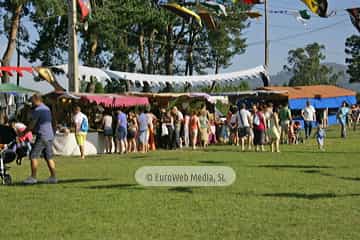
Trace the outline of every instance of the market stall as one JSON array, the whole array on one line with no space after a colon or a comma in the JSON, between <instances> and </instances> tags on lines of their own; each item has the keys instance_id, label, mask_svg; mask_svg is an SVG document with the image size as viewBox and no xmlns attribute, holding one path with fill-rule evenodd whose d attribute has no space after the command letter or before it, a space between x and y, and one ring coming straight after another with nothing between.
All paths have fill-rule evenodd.
<instances>
[{"instance_id":1,"label":"market stall","mask_svg":"<svg viewBox=\"0 0 360 240\"><path fill-rule=\"evenodd\" d=\"M54 153L58 155L70 156L73 155L80 155L75 139L75 135L65 130L72 130L71 125L72 127L71 119L74 106L80 106L89 119L90 130L87 136L85 147L87 155L91 155L104 153L104 136L101 127L101 122L104 111L114 112L119 109L148 105L149 101L147 97L127 96L115 94L98 94L61 92L57 91L45 95L44 98L53 111L54 119L56 120L57 130L54 142Z\"/></svg>"},{"instance_id":2,"label":"market stall","mask_svg":"<svg viewBox=\"0 0 360 240\"><path fill-rule=\"evenodd\" d=\"M339 107L345 102L350 105L356 104L356 92L343 88L337 86L329 85L314 85L312 86L281 87L265 87L260 89L262 90L272 92L274 91L283 92L283 93L278 94L279 99L284 99L288 104L294 115L296 120L302 121L300 115L301 110L306 106L306 102L310 101L311 105L316 109L318 114L325 110L328 112L328 117L329 125L337 124L337 119L336 115Z\"/></svg>"}]
</instances>

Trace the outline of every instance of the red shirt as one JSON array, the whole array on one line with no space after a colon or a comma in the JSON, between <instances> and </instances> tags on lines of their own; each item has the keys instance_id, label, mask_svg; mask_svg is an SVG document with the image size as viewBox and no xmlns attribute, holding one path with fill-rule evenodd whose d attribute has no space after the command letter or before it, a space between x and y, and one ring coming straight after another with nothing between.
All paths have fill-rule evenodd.
<instances>
[{"instance_id":1,"label":"red shirt","mask_svg":"<svg viewBox=\"0 0 360 240\"><path fill-rule=\"evenodd\" d=\"M263 131L266 129L265 126L265 118L263 113L261 112L256 112L256 116L257 115L259 119L259 123L260 123L257 127L255 124L255 129Z\"/></svg>"}]
</instances>

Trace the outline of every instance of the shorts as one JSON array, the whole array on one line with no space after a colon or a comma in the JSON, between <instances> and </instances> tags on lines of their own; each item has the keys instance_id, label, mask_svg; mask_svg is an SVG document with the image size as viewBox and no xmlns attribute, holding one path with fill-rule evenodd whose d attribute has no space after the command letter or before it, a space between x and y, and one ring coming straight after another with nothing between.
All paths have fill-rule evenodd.
<instances>
[{"instance_id":1,"label":"shorts","mask_svg":"<svg viewBox=\"0 0 360 240\"><path fill-rule=\"evenodd\" d=\"M148 134L148 130L143 130L139 132L139 140L140 144L146 144L148 143L147 138Z\"/></svg>"},{"instance_id":2,"label":"shorts","mask_svg":"<svg viewBox=\"0 0 360 240\"><path fill-rule=\"evenodd\" d=\"M79 147L80 146L84 146L86 141L86 138L87 134L83 132L82 132L75 134L76 141Z\"/></svg>"},{"instance_id":3,"label":"shorts","mask_svg":"<svg viewBox=\"0 0 360 240\"><path fill-rule=\"evenodd\" d=\"M52 148L53 142L52 140L47 140L40 138L36 138L36 140L31 151L30 156L30 160L32 160L37 159L43 157L46 161L51 160L53 156L53 152Z\"/></svg>"},{"instance_id":4,"label":"shorts","mask_svg":"<svg viewBox=\"0 0 360 240\"><path fill-rule=\"evenodd\" d=\"M238 131L239 131L238 133L240 138L241 138L245 137L250 136L250 127L241 127L243 128L239 128Z\"/></svg>"},{"instance_id":5,"label":"shorts","mask_svg":"<svg viewBox=\"0 0 360 240\"><path fill-rule=\"evenodd\" d=\"M127 138L127 128L121 127L123 126L119 126L118 131L118 136L117 136L119 140L126 140Z\"/></svg>"},{"instance_id":6,"label":"shorts","mask_svg":"<svg viewBox=\"0 0 360 240\"><path fill-rule=\"evenodd\" d=\"M104 136L111 137L109 136L113 136L113 129L111 128L105 128L104 131Z\"/></svg>"}]
</instances>

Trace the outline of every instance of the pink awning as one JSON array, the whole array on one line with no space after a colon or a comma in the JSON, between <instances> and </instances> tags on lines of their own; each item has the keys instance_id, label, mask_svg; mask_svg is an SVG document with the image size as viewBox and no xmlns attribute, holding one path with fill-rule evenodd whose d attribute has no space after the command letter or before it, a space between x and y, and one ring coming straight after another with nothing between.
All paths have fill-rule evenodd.
<instances>
[{"instance_id":1,"label":"pink awning","mask_svg":"<svg viewBox=\"0 0 360 240\"><path fill-rule=\"evenodd\" d=\"M146 97L141 97L125 96L117 95L97 94L83 94L79 95L81 99L86 100L90 102L93 102L100 105L100 104L109 107L130 107L142 105L148 105L149 103L148 98Z\"/></svg>"}]
</instances>

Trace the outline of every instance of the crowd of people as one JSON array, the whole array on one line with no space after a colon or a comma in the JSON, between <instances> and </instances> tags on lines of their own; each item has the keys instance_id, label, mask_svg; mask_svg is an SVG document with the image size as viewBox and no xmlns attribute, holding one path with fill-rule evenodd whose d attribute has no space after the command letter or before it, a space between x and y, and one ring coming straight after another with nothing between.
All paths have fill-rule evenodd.
<instances>
[{"instance_id":1,"label":"crowd of people","mask_svg":"<svg viewBox=\"0 0 360 240\"><path fill-rule=\"evenodd\" d=\"M259 152L266 151L265 146L269 145L271 152L280 152L280 144L298 144L312 137L316 139L320 150L324 150L325 139L329 113L328 109L315 109L308 100L305 107L301 111L300 116L303 121L303 125L293 117L293 113L287 104L283 106L275 106L271 103L256 104L248 105L244 103L231 107L226 117L216 117L204 107L200 109L191 111L179 109L175 106L167 110L165 108L152 112L150 107L140 107L138 111L130 110L105 111L100 124L105 138L105 153L110 154L116 153L123 154L138 152L143 153L160 149L171 150L185 148L206 148L210 144L232 144L240 147L241 151L255 151ZM9 121L9 126L13 127L18 136L18 143L25 142L28 146L31 163L31 175L24 183L35 184L39 157L45 158L50 172L49 183L56 183L55 164L53 160L52 144L54 136L53 120L51 110L44 104L40 95L35 94L32 98L33 108L30 121L27 126L14 120ZM360 121L360 106L354 105L349 108L345 101L339 108L336 115L341 128L341 137L346 138L348 128L351 127L355 132ZM72 120L76 141L79 147L81 158L85 159L85 145L89 124L88 117L82 112L80 107L76 106L73 111L73 116ZM32 141L32 132L37 136L32 145L28 144ZM302 127L304 131L304 138L301 137ZM314 125L317 131L312 135Z\"/></svg>"},{"instance_id":2,"label":"crowd of people","mask_svg":"<svg viewBox=\"0 0 360 240\"><path fill-rule=\"evenodd\" d=\"M309 138L314 136L319 144L319 149L323 149L326 128L328 127L328 109L315 109L308 101L300 114L303 124L298 120L293 119L292 113L287 104L275 107L272 103L247 105L244 103L230 109L226 117L222 118L216 117L204 108L197 110L181 110L174 106L170 110L160 109L156 114L152 113L149 107L140 108L138 112L118 110L114 113L109 111L104 114L101 123L105 138L105 150L106 154L117 153L122 154L134 152L146 152L155 150L159 148L171 150L191 147L192 149L205 148L210 144L231 144L239 146L242 151L265 151L265 146L269 144L271 152L280 152L280 144L297 144L305 141ZM355 131L360 119L360 108L355 105L348 109L345 102L339 109L337 117L341 127L341 136L346 138L346 129L350 124ZM75 124L79 130L82 121L74 117ZM81 134L77 134L78 144L83 144ZM312 133L315 126L317 126L315 134ZM300 133L303 128L304 138ZM80 113L75 110L76 115Z\"/></svg>"}]
</instances>

